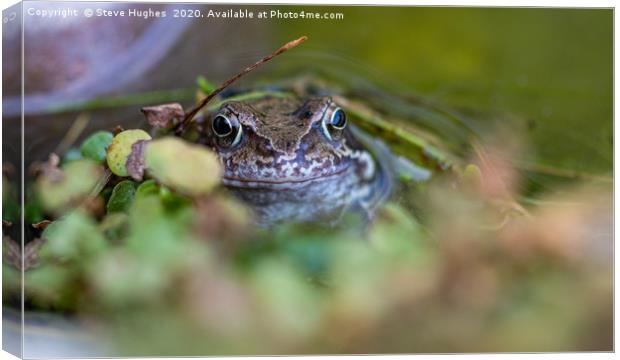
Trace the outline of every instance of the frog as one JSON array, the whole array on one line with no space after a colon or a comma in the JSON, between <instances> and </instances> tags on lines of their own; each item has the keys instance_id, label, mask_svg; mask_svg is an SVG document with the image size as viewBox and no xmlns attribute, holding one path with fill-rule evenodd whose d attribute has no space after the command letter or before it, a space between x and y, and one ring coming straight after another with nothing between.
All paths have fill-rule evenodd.
<instances>
[{"instance_id":1,"label":"frog","mask_svg":"<svg viewBox=\"0 0 620 360\"><path fill-rule=\"evenodd\" d=\"M268 226L288 221L301 222L320 221L334 225L347 213L356 213L366 220L371 220L378 206L390 196L393 186L393 179L386 165L388 161L385 148L362 136L360 131L350 124L345 110L330 95L301 95L277 96L268 94L261 97L243 100L225 100L203 120L205 132L205 144L217 154L224 169L222 179L223 185L252 209L257 225Z\"/></svg>"}]
</instances>

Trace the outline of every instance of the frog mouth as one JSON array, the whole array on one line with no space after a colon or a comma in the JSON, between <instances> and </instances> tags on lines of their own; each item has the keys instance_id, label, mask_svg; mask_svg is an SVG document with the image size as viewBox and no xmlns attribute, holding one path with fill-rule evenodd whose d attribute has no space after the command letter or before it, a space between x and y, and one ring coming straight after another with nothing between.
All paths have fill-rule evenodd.
<instances>
[{"instance_id":1,"label":"frog mouth","mask_svg":"<svg viewBox=\"0 0 620 360\"><path fill-rule=\"evenodd\" d=\"M317 176L294 179L253 179L228 176L225 175L222 179L223 184L226 186L238 188L263 189L296 189L307 186L313 183L329 180L343 175L351 170L350 167L344 167L331 173L318 175Z\"/></svg>"}]
</instances>

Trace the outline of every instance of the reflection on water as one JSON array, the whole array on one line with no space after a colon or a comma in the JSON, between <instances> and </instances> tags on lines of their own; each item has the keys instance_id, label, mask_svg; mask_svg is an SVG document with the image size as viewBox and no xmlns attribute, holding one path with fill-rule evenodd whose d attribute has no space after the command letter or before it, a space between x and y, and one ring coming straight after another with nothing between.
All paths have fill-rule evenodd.
<instances>
[{"instance_id":1,"label":"reflection on water","mask_svg":"<svg viewBox=\"0 0 620 360\"><path fill-rule=\"evenodd\" d=\"M436 103L458 109L462 121L467 114L467 128L483 131L497 124L511 123L527 130L533 151L522 160L543 162L557 167L607 173L611 167L612 69L612 12L604 9L582 9L420 8L391 8L369 9L345 7L345 20L338 22L326 22L318 26L305 22L288 22L282 24L281 36L292 31L303 31L315 42L302 49L311 53L316 50L346 59L346 68L364 69L362 77L378 79L381 87L399 95L420 94ZM441 136L455 134L447 127L438 129ZM480 116L473 110L489 112L491 116ZM281 62L286 62L302 54L296 53ZM418 116L430 122L437 123L426 116ZM373 18L372 26L368 26L368 18ZM312 65L325 61L311 61Z\"/></svg>"}]
</instances>

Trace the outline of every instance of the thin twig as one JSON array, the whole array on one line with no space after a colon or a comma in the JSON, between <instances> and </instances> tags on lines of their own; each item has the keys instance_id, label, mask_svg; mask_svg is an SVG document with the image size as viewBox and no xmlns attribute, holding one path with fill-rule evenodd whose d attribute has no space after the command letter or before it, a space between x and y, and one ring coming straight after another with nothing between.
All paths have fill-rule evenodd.
<instances>
[{"instance_id":1,"label":"thin twig","mask_svg":"<svg viewBox=\"0 0 620 360\"><path fill-rule=\"evenodd\" d=\"M60 154L64 154L76 141L87 126L90 120L89 114L85 113L80 113L63 138L54 151L55 153Z\"/></svg>"},{"instance_id":2,"label":"thin twig","mask_svg":"<svg viewBox=\"0 0 620 360\"><path fill-rule=\"evenodd\" d=\"M203 99L199 104L186 114L182 122L178 126L176 130L176 134L181 134L199 111L211 100L227 87L240 78L271 59L297 46L308 39L305 35L295 40L289 42L284 45L271 54L261 59L255 63L249 66L234 76L223 83Z\"/></svg>"}]
</instances>

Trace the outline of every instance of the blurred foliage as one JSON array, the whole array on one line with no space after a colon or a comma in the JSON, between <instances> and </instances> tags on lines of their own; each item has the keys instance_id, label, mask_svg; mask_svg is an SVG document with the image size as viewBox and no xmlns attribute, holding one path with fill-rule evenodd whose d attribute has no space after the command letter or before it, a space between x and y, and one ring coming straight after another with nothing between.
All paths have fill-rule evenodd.
<instances>
[{"instance_id":1,"label":"blurred foliage","mask_svg":"<svg viewBox=\"0 0 620 360\"><path fill-rule=\"evenodd\" d=\"M219 177L222 172L220 162L214 153L206 151L204 146L192 145L173 137L165 137L152 142L147 146L144 156L145 165L149 170L154 178L163 184L171 187L186 195L201 195L206 194L219 183ZM180 157L184 160L179 161Z\"/></svg>"},{"instance_id":2,"label":"blurred foliage","mask_svg":"<svg viewBox=\"0 0 620 360\"><path fill-rule=\"evenodd\" d=\"M30 308L69 312L93 325L113 342L115 355L177 355L526 351L610 350L612 345L611 198L609 185L595 183L575 185L561 199L540 197L538 205L525 208L515 201L520 173L510 167L513 151L508 141L497 141L505 147L478 146L478 155L468 160L463 172L449 172L434 179L420 192L413 181L405 181L398 197L382 206L370 224L351 214L333 226L318 223L283 224L268 228L255 228L248 210L217 184L220 172L206 166L193 170L197 158L211 159L211 151L164 135L146 143L146 152L157 151L157 161L145 161L146 179L137 182L113 175L94 201L86 197L76 209L68 209L59 203L61 215L42 231L38 262L25 272L25 290ZM19 291L19 273L5 260L3 275L7 291ZM420 218L407 209L407 198L412 196L425 211ZM52 169L67 171L87 160L73 160ZM75 189L61 188L70 198Z\"/></svg>"},{"instance_id":3,"label":"blurred foliage","mask_svg":"<svg viewBox=\"0 0 620 360\"><path fill-rule=\"evenodd\" d=\"M66 163L62 168L58 168L56 161L51 158L49 162L43 165L43 176L40 176L37 181L37 194L42 203L44 208L50 212L56 212L71 208L78 202L83 200L93 189L103 172L103 170L90 160L82 159Z\"/></svg>"}]
</instances>

